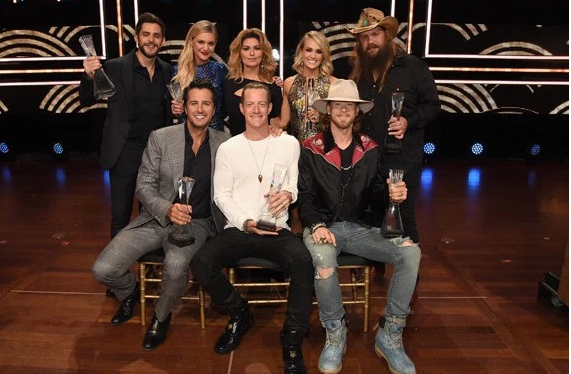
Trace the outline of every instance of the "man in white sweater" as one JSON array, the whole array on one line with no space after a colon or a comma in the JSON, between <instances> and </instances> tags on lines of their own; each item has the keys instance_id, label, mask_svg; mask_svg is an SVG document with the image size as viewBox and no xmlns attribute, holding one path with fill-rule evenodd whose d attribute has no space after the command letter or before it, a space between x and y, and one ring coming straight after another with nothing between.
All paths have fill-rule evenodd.
<instances>
[{"instance_id":1,"label":"man in white sweater","mask_svg":"<svg viewBox=\"0 0 571 374\"><path fill-rule=\"evenodd\" d=\"M220 354L229 353L237 347L244 335L254 325L254 318L247 303L230 283L221 271L242 258L251 257L263 258L277 263L289 273L290 281L286 318L279 336L283 348L284 374L297 374L306 373L301 348L303 337L308 332L313 290L313 267L311 257L303 242L288 229L288 206L297 199L298 160L300 152L299 143L296 138L286 134L276 137L271 136L268 116L272 108L269 89L261 83L249 83L242 91L240 110L245 115L246 131L224 142L219 148L216 157L214 177L214 201L227 219L225 230L210 240L193 258L191 266L194 275L212 297L213 301L229 312L230 318L225 330L216 343L215 351ZM259 220L265 210L269 213L270 219ZM283 182L275 176L282 169Z\"/></svg>"}]
</instances>

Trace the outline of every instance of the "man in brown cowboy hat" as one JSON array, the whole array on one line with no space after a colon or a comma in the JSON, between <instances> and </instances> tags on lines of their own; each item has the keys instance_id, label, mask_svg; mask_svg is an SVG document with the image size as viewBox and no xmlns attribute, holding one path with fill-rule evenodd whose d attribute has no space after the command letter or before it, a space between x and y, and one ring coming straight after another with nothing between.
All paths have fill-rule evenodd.
<instances>
[{"instance_id":1,"label":"man in brown cowboy hat","mask_svg":"<svg viewBox=\"0 0 571 374\"><path fill-rule=\"evenodd\" d=\"M436 118L441 108L434 80L426 64L417 58L408 54L395 42L398 29L398 21L393 16L385 16L382 11L372 8L364 8L355 28L347 30L357 39L352 58L353 69L350 76L357 84L361 98L374 101L375 108L364 117L362 131L372 137L381 147L381 155L384 169L397 168L405 170L404 175L408 190L408 198L400 207L405 234L416 243L420 242L415 217L415 206L422 165L425 127ZM401 115L393 116L391 106L392 94L398 92L405 94ZM385 139L396 141L402 147L393 148L389 147ZM382 222L382 213L376 212L376 220Z\"/></svg>"},{"instance_id":2,"label":"man in brown cowboy hat","mask_svg":"<svg viewBox=\"0 0 571 374\"><path fill-rule=\"evenodd\" d=\"M354 29L347 29L357 39L352 57L353 69L350 76L357 84L361 98L374 101L375 105L373 110L364 116L362 131L380 144L381 167L383 174L390 168L404 169L404 179L408 190L407 199L399 206L405 235L416 243L420 242L415 216L415 203L417 198L422 165L424 136L425 127L436 118L441 108L433 76L425 63L417 58L408 54L395 42L398 29L398 22L393 16L386 16L382 11L372 8L364 8ZM397 315L386 316L381 322L376 341L376 352L387 360L390 370L394 373L415 373L414 366L402 348L402 333L409 310L408 306ZM393 114L392 99L394 93L404 94L402 111ZM373 225L382 222L383 213L373 207ZM398 348L387 348L391 345ZM390 147L396 143L397 147Z\"/></svg>"},{"instance_id":3,"label":"man in brown cowboy hat","mask_svg":"<svg viewBox=\"0 0 571 374\"><path fill-rule=\"evenodd\" d=\"M318 368L322 373L333 374L341 371L343 354L346 348L346 329L341 293L337 271L337 257L342 251L377 261L393 264L394 270L390 283L385 314L389 321L405 317L409 311L409 303L414 290L420 259L420 248L410 240L401 238L383 239L379 227L371 227L366 210L369 205L383 209L390 200L400 203L407 199L407 191L404 181L393 184L379 170L379 148L376 142L369 137L358 132L361 120L361 113L368 113L373 107L373 102L360 99L356 84L350 80L339 79L331 84L327 98L314 101L314 108L326 115L323 121L323 131L303 142L299 163L298 196L298 206L304 227L303 240L312 256L315 269L314 285L319 307L319 317L326 331L326 342L318 360ZM398 333L396 324L393 330L386 332L392 337ZM396 354L405 355L401 348ZM409 361L409 366L414 370L414 365Z\"/></svg>"}]
</instances>

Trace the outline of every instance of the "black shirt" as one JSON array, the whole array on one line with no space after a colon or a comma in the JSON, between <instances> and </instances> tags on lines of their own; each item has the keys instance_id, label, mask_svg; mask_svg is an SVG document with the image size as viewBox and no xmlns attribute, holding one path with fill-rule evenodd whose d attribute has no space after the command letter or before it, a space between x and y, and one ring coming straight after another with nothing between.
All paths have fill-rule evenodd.
<instances>
[{"instance_id":1,"label":"black shirt","mask_svg":"<svg viewBox=\"0 0 571 374\"><path fill-rule=\"evenodd\" d=\"M225 110L229 118L228 126L232 136L239 134L245 131L245 121L244 116L241 112L239 106L242 97L236 95L236 92L242 89L247 84L253 82L258 82L248 79L243 79L242 81L238 82L232 79L226 78L223 81L223 94ZM281 109L283 97L280 87L275 84L271 84L263 82L259 82L269 87L272 104L272 109L269 118L279 117Z\"/></svg>"},{"instance_id":2,"label":"black shirt","mask_svg":"<svg viewBox=\"0 0 571 374\"><path fill-rule=\"evenodd\" d=\"M426 63L411 55L405 54L396 58L393 64L389 69L383 89L379 92L379 81L375 82L370 72L364 73L358 84L360 99L374 101L374 106L372 110L364 115L361 131L370 136L379 144L383 163L391 167L398 167L408 169L412 167L421 165L423 156L424 134L426 126L436 118L440 109L440 103L434 79ZM388 124L391 114L391 102L392 92L403 92L405 96L403 104L402 115L408 120L408 128L402 141L403 150L401 154L388 154L384 152L384 139L388 131Z\"/></svg>"},{"instance_id":3,"label":"black shirt","mask_svg":"<svg viewBox=\"0 0 571 374\"><path fill-rule=\"evenodd\" d=\"M210 201L211 185L211 156L208 131L204 140L200 146L196 155L192 149L193 143L193 139L185 125L185 146L184 169L184 176L192 177L195 181L191 194L189 205L192 206L192 219L206 218L211 215Z\"/></svg>"},{"instance_id":4,"label":"black shirt","mask_svg":"<svg viewBox=\"0 0 571 374\"><path fill-rule=\"evenodd\" d=\"M337 221L342 221L357 222L358 219L355 213L355 210L353 194L353 183L354 171L352 165L353 153L355 145L354 138L349 146L343 150L340 149L341 155L341 192L342 196L340 209Z\"/></svg>"},{"instance_id":5,"label":"black shirt","mask_svg":"<svg viewBox=\"0 0 571 374\"><path fill-rule=\"evenodd\" d=\"M135 140L139 140L146 143L151 132L167 124L162 123L165 117L166 103L166 91L165 78L159 65L155 62L155 68L152 81L148 72L147 68L142 66L135 54L134 56L133 103L133 121L128 135L128 139Z\"/></svg>"}]
</instances>

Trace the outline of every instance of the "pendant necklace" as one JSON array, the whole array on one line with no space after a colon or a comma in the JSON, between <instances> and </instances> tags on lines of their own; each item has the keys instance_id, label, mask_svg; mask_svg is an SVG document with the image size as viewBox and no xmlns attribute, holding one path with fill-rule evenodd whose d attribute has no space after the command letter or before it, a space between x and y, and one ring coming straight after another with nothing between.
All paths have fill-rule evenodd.
<instances>
[{"instance_id":1,"label":"pendant necklace","mask_svg":"<svg viewBox=\"0 0 571 374\"><path fill-rule=\"evenodd\" d=\"M261 168L258 164L257 159L254 152L249 139L245 136L243 137L245 137L247 141L253 157L259 172L258 176L258 180L260 184L263 180L262 171L264 165L268 147L270 137L268 136L265 149L262 163Z\"/></svg>"}]
</instances>

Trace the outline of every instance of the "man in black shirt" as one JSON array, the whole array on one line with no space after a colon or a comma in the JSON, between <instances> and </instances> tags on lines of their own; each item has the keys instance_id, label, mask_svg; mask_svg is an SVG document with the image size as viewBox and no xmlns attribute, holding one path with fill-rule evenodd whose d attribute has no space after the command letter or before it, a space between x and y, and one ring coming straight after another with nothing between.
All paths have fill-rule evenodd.
<instances>
[{"instance_id":1,"label":"man in black shirt","mask_svg":"<svg viewBox=\"0 0 571 374\"><path fill-rule=\"evenodd\" d=\"M161 19L150 13L143 13L137 22L135 38L138 48L119 58L109 60L102 66L118 92L108 99L106 119L104 124L100 158L101 167L109 170L112 208L111 233L112 238L129 222L133 205L133 200L138 168L141 162L141 157L150 133L154 130L171 124L170 109L167 101L166 86L170 80L170 65L156 57L165 40L165 25ZM94 71L102 67L98 57L92 56L83 61L84 73L81 80L79 94L80 102L85 106L94 104L96 100L93 90Z\"/></svg>"},{"instance_id":2,"label":"man in black shirt","mask_svg":"<svg viewBox=\"0 0 571 374\"><path fill-rule=\"evenodd\" d=\"M357 83L360 97L374 102L374 109L365 115L361 131L370 136L379 144L383 170L387 172L389 168L404 169L404 177L408 190L408 199L399 206L405 234L416 243L420 242L415 217L415 205L419 188L423 154L424 133L426 126L436 118L441 108L434 80L430 71L425 63L417 58L404 52L394 41L398 28L398 21L393 17L384 15L382 11L372 8L366 8L362 12L356 27L348 31L356 37L356 43L353 55L353 70L349 78ZM397 92L405 94L401 116L393 116L391 106L392 94ZM403 143L400 151L389 148L386 144L387 136L393 136ZM375 224L379 225L384 213L375 211Z\"/></svg>"},{"instance_id":3,"label":"man in black shirt","mask_svg":"<svg viewBox=\"0 0 571 374\"><path fill-rule=\"evenodd\" d=\"M373 102L360 99L356 84L350 80L339 79L331 84L327 98L314 101L314 108L326 115L323 122L324 131L303 141L300 157L298 186L299 194L298 206L304 229L304 242L312 256L315 273L314 285L318 303L320 320L327 333L326 342L318 361L318 367L321 373L339 373L342 368L342 358L346 348L346 332L343 302L337 271L337 257L342 251L369 259L392 264L395 268L390 283L385 312L385 323L380 326L375 343L376 352L387 359L392 373L414 374L414 365L402 348L402 330L410 310L409 304L414 290L420 259L420 248L407 238L383 239L379 227L371 227L367 214L368 206L385 207L390 199L399 204L407 198L407 190L404 182L386 185L390 182L379 171L379 148L375 141L366 135L358 132L361 114L369 112L373 106Z\"/></svg>"},{"instance_id":4,"label":"man in black shirt","mask_svg":"<svg viewBox=\"0 0 571 374\"><path fill-rule=\"evenodd\" d=\"M110 323L122 324L133 316L133 309L139 301L139 289L135 275L129 272L129 268L142 256L162 246L165 254L161 294L156 307L154 316L143 343L143 349L153 350L165 341L172 310L188 287L188 273L190 260L207 239L223 229L224 218L212 200L212 179L215 155L219 145L229 138L228 134L210 128L217 97L215 89L208 81L194 80L184 92L184 105L187 118L186 123L157 130L151 133L138 173L136 195L142 205L141 213L115 236L99 256L92 268L95 278L112 289L122 303ZM168 241L168 235L174 226L186 224L192 220L195 243L180 247ZM177 180L184 176L192 177L195 181L189 203L177 201Z\"/></svg>"}]
</instances>

